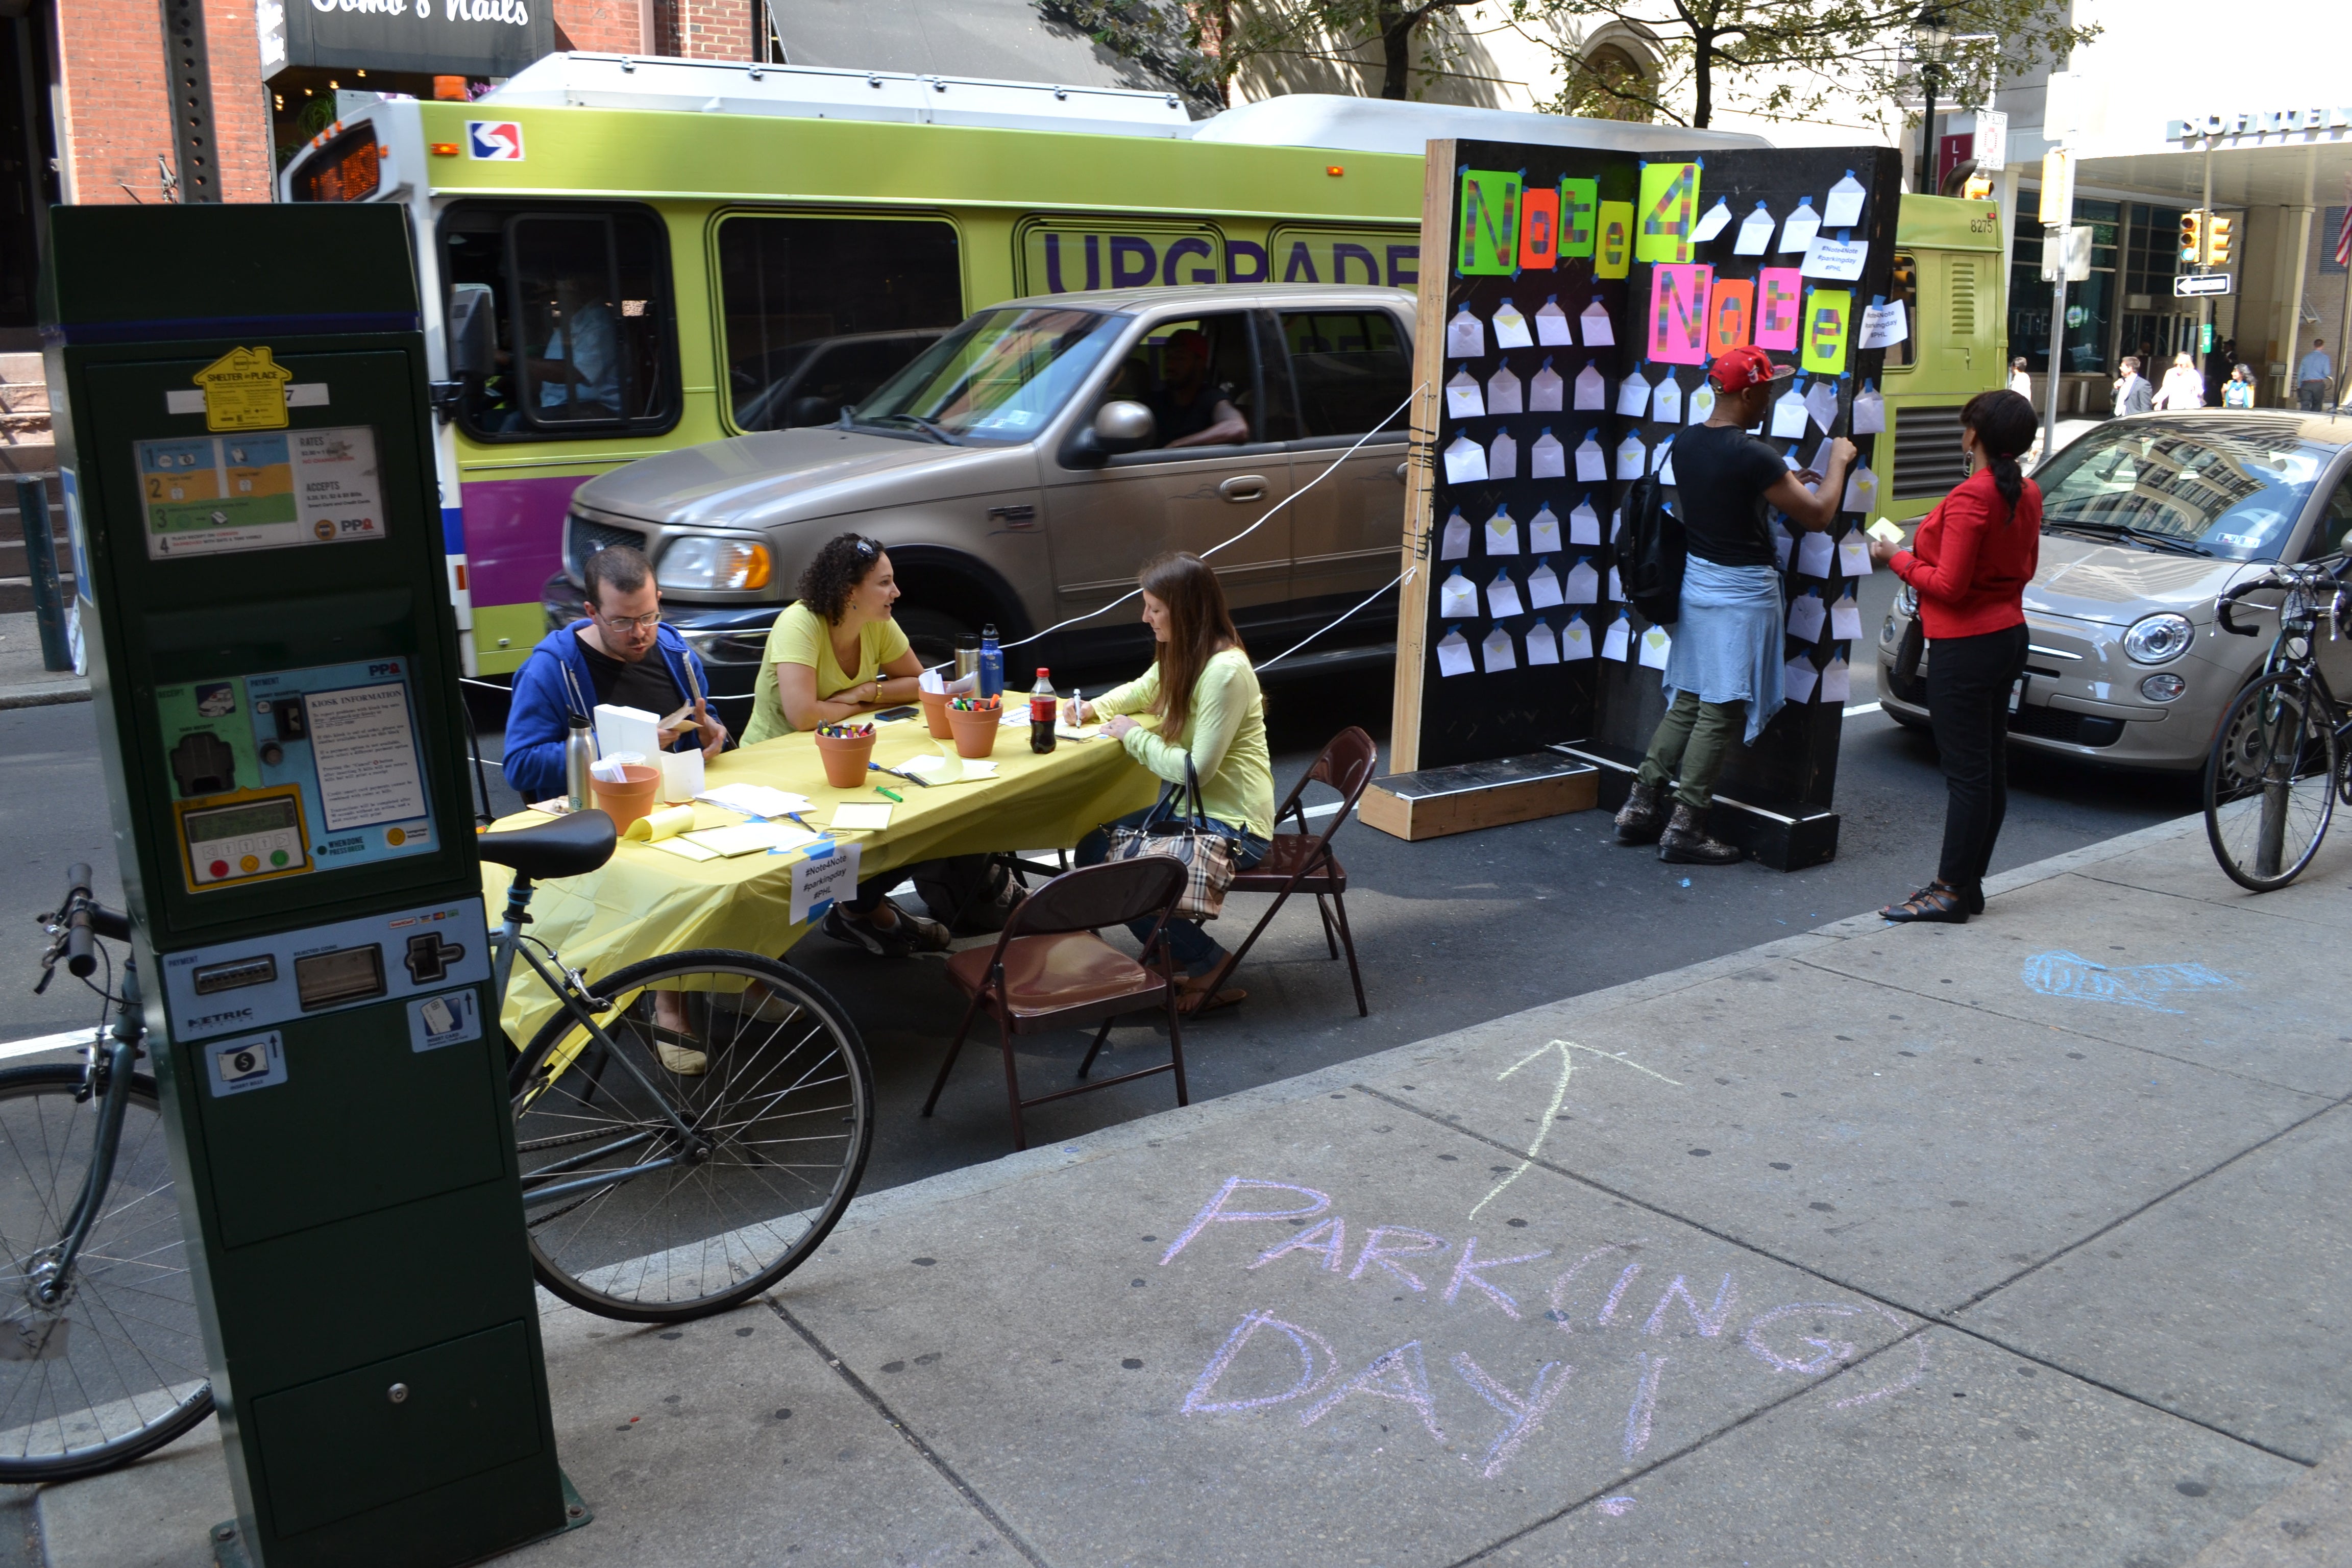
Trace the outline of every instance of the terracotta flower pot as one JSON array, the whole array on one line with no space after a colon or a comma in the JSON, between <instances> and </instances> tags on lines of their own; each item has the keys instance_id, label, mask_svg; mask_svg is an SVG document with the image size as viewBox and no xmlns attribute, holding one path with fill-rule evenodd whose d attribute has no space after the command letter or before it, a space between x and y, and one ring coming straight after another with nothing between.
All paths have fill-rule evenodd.
<instances>
[{"instance_id":1,"label":"terracotta flower pot","mask_svg":"<svg viewBox=\"0 0 2352 1568\"><path fill-rule=\"evenodd\" d=\"M835 789L850 789L861 785L866 780L876 738L872 732L856 738L837 738L816 732L814 738L824 764L827 784Z\"/></svg>"},{"instance_id":2,"label":"terracotta flower pot","mask_svg":"<svg viewBox=\"0 0 2352 1568\"><path fill-rule=\"evenodd\" d=\"M950 708L947 713L958 755L968 760L991 757L1001 727L1002 709L963 710Z\"/></svg>"},{"instance_id":3,"label":"terracotta flower pot","mask_svg":"<svg viewBox=\"0 0 2352 1568\"><path fill-rule=\"evenodd\" d=\"M944 691L937 693L919 690L927 726L931 736L939 740L952 740L953 732L948 720L950 695Z\"/></svg>"},{"instance_id":4,"label":"terracotta flower pot","mask_svg":"<svg viewBox=\"0 0 2352 1568\"><path fill-rule=\"evenodd\" d=\"M662 774L658 767L635 763L624 763L624 782L616 784L591 775L591 790L595 805L612 817L616 832L625 833L632 824L650 815L654 809Z\"/></svg>"}]
</instances>

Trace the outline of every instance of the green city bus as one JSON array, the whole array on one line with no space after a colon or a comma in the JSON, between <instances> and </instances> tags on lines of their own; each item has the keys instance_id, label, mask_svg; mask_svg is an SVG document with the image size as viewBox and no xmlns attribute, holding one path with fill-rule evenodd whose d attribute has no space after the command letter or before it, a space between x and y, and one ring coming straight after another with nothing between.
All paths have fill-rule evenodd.
<instances>
[{"instance_id":1,"label":"green city bus","mask_svg":"<svg viewBox=\"0 0 2352 1568\"><path fill-rule=\"evenodd\" d=\"M1334 282L1416 286L1425 142L1453 136L1625 149L1763 145L1758 138L1656 126L1311 95L1264 100L1195 123L1173 94L749 64L570 53L548 57L473 103L343 95L342 115L282 171L283 200L402 202L411 214L434 370L444 531L467 673L511 672L546 630L541 590L565 568L567 506L580 482L635 458L751 431L830 423L971 310L1011 297L1156 283ZM2000 226L1990 205L1906 195L1898 222L1898 286L1910 296L1912 340L1889 354L1879 492L1891 517L1915 517L1960 477L1957 412L1969 395L2001 384ZM660 564L664 583L681 589L757 592L762 602L684 616L680 629L721 663L755 660L777 593L715 553Z\"/></svg>"}]
</instances>

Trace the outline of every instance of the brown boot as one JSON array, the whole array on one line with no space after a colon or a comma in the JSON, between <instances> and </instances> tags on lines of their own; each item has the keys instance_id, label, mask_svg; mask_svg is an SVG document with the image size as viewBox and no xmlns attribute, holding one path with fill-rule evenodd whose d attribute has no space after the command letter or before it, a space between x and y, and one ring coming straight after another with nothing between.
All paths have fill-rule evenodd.
<instances>
[{"instance_id":1,"label":"brown boot","mask_svg":"<svg viewBox=\"0 0 2352 1568\"><path fill-rule=\"evenodd\" d=\"M1747 852L1739 847L1709 837L1706 831L1707 814L1678 802L1674 808L1671 819L1659 840L1659 858L1671 864L1723 865L1743 861Z\"/></svg>"},{"instance_id":2,"label":"brown boot","mask_svg":"<svg viewBox=\"0 0 2352 1568\"><path fill-rule=\"evenodd\" d=\"M1625 803L1614 818L1616 836L1620 844L1646 845L1657 842L1664 826L1664 813L1663 807L1664 786L1643 784L1637 777L1632 786Z\"/></svg>"}]
</instances>

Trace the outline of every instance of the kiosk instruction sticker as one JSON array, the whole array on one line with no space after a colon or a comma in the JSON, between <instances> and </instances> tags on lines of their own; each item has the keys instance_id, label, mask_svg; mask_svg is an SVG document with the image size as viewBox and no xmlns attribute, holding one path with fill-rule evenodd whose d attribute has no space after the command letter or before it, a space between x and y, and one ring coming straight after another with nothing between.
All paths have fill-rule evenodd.
<instances>
[{"instance_id":1,"label":"kiosk instruction sticker","mask_svg":"<svg viewBox=\"0 0 2352 1568\"><path fill-rule=\"evenodd\" d=\"M337 833L385 822L404 822L425 816L425 804L408 710L406 682L396 679L382 684L304 693L308 728L319 793L328 830Z\"/></svg>"},{"instance_id":2,"label":"kiosk instruction sticker","mask_svg":"<svg viewBox=\"0 0 2352 1568\"><path fill-rule=\"evenodd\" d=\"M148 554L151 559L377 539L386 536L373 427L351 426L262 434L146 440L133 444L141 483Z\"/></svg>"}]
</instances>

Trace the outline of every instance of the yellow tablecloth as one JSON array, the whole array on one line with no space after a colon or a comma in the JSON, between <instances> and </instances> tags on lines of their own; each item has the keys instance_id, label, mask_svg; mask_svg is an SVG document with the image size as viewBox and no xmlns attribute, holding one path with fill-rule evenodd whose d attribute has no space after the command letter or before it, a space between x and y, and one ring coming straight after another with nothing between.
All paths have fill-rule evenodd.
<instances>
[{"instance_id":1,"label":"yellow tablecloth","mask_svg":"<svg viewBox=\"0 0 2352 1568\"><path fill-rule=\"evenodd\" d=\"M707 785L753 783L805 795L814 804L806 821L822 830L839 802L887 803L872 786L878 782L902 795L887 830L840 835L861 847L860 879L934 858L974 853L1070 846L1100 823L1150 805L1159 783L1107 736L1081 742L1064 738L1052 754L1032 753L1025 724L1003 728L995 749L996 778L926 787L877 773L853 790L827 786L812 737L796 733L723 754L708 768ZM528 931L556 947L566 963L592 979L661 953L694 948L735 948L770 955L782 954L810 929L790 920L792 868L804 855L761 853L698 862L625 838L607 865L593 874L536 885ZM527 965L518 962L502 1020L516 1044L526 1046L553 1005ZM888 766L940 748L919 720L879 726L873 760ZM512 872L484 863L486 905L494 924L503 910ZM705 804L697 805L698 828L741 822L739 815ZM490 832L546 821L540 813L525 812L495 823Z\"/></svg>"}]
</instances>

